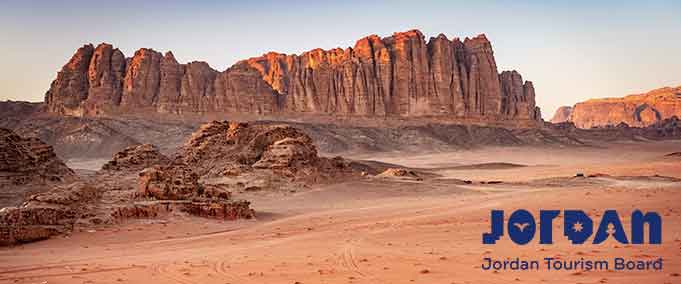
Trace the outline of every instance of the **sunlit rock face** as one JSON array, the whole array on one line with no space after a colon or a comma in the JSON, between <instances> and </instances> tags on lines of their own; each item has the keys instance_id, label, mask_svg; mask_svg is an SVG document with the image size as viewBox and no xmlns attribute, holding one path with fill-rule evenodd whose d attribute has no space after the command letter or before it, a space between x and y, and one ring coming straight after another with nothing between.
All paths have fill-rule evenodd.
<instances>
[{"instance_id":1,"label":"sunlit rock face","mask_svg":"<svg viewBox=\"0 0 681 284\"><path fill-rule=\"evenodd\" d=\"M50 112L78 116L103 114L111 111L154 112L183 114L215 112L261 114L316 114L369 117L423 117L442 116L496 120L542 120L536 107L534 86L515 71L498 72L490 41L483 35L461 40L455 38L451 40L441 34L426 41L422 33L416 29L381 38L373 35L358 40L353 47L326 50L316 49L297 55L282 54L274 52L240 61L223 72L216 71L204 62L178 63L172 53L163 54L148 48L137 50L133 57L126 59L120 51L107 44L97 46L87 45L79 49L58 75L45 96Z\"/></svg>"},{"instance_id":2,"label":"sunlit rock face","mask_svg":"<svg viewBox=\"0 0 681 284\"><path fill-rule=\"evenodd\" d=\"M676 116L681 118L681 87L669 88L671 87L665 87L642 94L631 95L619 98L615 98L593 99L578 103L574 106L569 118L577 127L582 128L616 126L622 123L632 127L644 127L653 125L664 120Z\"/></svg>"}]
</instances>

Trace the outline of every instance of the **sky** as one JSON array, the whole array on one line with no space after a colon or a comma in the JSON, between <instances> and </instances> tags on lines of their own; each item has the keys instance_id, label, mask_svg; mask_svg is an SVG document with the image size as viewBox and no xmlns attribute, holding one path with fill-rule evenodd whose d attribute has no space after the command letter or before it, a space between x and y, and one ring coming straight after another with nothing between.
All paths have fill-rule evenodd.
<instances>
[{"instance_id":1,"label":"sky","mask_svg":"<svg viewBox=\"0 0 681 284\"><path fill-rule=\"evenodd\" d=\"M449 37L471 37L484 32L491 41L499 70L518 70L525 80L533 81L544 118L549 119L557 107L596 97L613 97L642 92L660 87L681 85L681 1L352 1L101 1L16 1L0 0L0 100L42 101L45 93L57 72L80 46L89 43L109 42L131 57L136 49L146 47L163 52L171 50L180 62L205 61L220 72L237 61L272 51L297 54L315 48L352 47L356 40L367 35L388 36L395 32L418 28L427 38L442 33Z\"/></svg>"}]
</instances>

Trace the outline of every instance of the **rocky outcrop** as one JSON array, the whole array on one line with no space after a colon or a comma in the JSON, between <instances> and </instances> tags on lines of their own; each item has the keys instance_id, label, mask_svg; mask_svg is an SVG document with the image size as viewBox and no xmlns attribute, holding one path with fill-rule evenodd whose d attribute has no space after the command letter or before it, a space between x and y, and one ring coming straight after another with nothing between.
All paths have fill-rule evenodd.
<instances>
[{"instance_id":1,"label":"rocky outcrop","mask_svg":"<svg viewBox=\"0 0 681 284\"><path fill-rule=\"evenodd\" d=\"M445 116L455 118L489 120L533 121L542 119L535 105L535 95L532 83L524 81L517 71L498 72L491 44L483 34L473 38L451 40L441 34L426 41L420 30L411 30L383 38L373 35L360 39L352 48L327 50L315 49L295 56L272 52L242 61L222 72L215 71L204 62L178 63L171 52L163 54L147 48L138 50L133 57L126 60L120 51L107 44L83 46L62 69L46 95L49 110L61 114L81 116L103 114L116 111L139 112L149 111L168 113L238 113L262 115L267 114L322 114L326 115L384 117L388 116L407 117Z\"/></svg>"},{"instance_id":2,"label":"rocky outcrop","mask_svg":"<svg viewBox=\"0 0 681 284\"><path fill-rule=\"evenodd\" d=\"M185 164L176 161L168 165L160 167L148 168L139 173L138 186L140 195L146 197L152 197L159 200L178 200L189 199L197 193L201 187L198 182L199 176L195 173Z\"/></svg>"},{"instance_id":3,"label":"rocky outcrop","mask_svg":"<svg viewBox=\"0 0 681 284\"><path fill-rule=\"evenodd\" d=\"M92 201L98 197L99 193L94 187L81 183L75 183L65 186L59 186L47 192L31 196L23 205L16 207L8 207L0 209L0 245L8 245L45 239L57 234L70 232L78 220Z\"/></svg>"},{"instance_id":4,"label":"rocky outcrop","mask_svg":"<svg viewBox=\"0 0 681 284\"><path fill-rule=\"evenodd\" d=\"M55 154L52 147L44 143L39 138L24 138L7 129L0 128L0 188L23 185L34 184L32 185L60 182L75 179L75 173L64 164Z\"/></svg>"},{"instance_id":5,"label":"rocky outcrop","mask_svg":"<svg viewBox=\"0 0 681 284\"><path fill-rule=\"evenodd\" d=\"M281 170L287 169L296 170L311 166L318 161L316 148L309 137L306 135L301 137L291 138L285 138L277 141L268 146L258 161L252 165L255 168L261 168Z\"/></svg>"},{"instance_id":6,"label":"rocky outcrop","mask_svg":"<svg viewBox=\"0 0 681 284\"><path fill-rule=\"evenodd\" d=\"M614 126L624 123L632 127L644 127L653 125L673 116L681 116L681 87L670 88L669 86L664 88L656 89L644 94L631 95L620 98L614 98L594 99L583 102L577 103L574 107L569 119L569 121L574 123L578 128L584 128Z\"/></svg>"},{"instance_id":7,"label":"rocky outcrop","mask_svg":"<svg viewBox=\"0 0 681 284\"><path fill-rule=\"evenodd\" d=\"M573 108L570 106L562 106L557 109L552 118L550 121L552 123L561 123L569 121Z\"/></svg>"},{"instance_id":8,"label":"rocky outcrop","mask_svg":"<svg viewBox=\"0 0 681 284\"><path fill-rule=\"evenodd\" d=\"M220 219L231 220L255 217L255 212L250 207L250 202L243 200L232 200L231 192L221 187L199 183L199 176L181 161L177 160L165 166L148 168L139 173L138 186L138 196L163 201L174 201L167 206L161 208L175 208L193 215ZM119 215L124 216L128 214L157 215L158 206L148 206L142 207L136 205L126 210L119 210Z\"/></svg>"},{"instance_id":9,"label":"rocky outcrop","mask_svg":"<svg viewBox=\"0 0 681 284\"><path fill-rule=\"evenodd\" d=\"M268 152L282 150L284 144L273 151L270 147L276 143L286 139L296 140L308 147L307 157L311 159L317 159L317 154L310 137L296 128L284 125L253 125L246 123L223 121L215 121L203 125L196 131L185 145L182 156L183 160L201 175L222 175L222 172L237 165L251 166L259 162L264 157L268 162L263 161L259 167L274 166L275 162L270 162L268 157L272 158L276 154L264 153ZM309 147L312 147L313 154L309 153Z\"/></svg>"},{"instance_id":10,"label":"rocky outcrop","mask_svg":"<svg viewBox=\"0 0 681 284\"><path fill-rule=\"evenodd\" d=\"M160 153L156 146L149 144L143 144L128 147L114 155L112 160L103 165L102 170L109 171L139 171L146 168L158 165L164 165L169 163L171 159Z\"/></svg>"},{"instance_id":11,"label":"rocky outcrop","mask_svg":"<svg viewBox=\"0 0 681 284\"><path fill-rule=\"evenodd\" d=\"M308 135L299 129L286 125L251 124L247 123L223 121L216 121L202 125L194 134L186 144L180 158L202 177L236 176L259 169L266 172L262 175L276 175L296 179L310 179L316 181L321 178L353 173L348 163L341 158L332 159L319 157L316 146Z\"/></svg>"},{"instance_id":12,"label":"rocky outcrop","mask_svg":"<svg viewBox=\"0 0 681 284\"><path fill-rule=\"evenodd\" d=\"M248 219L255 217L255 213L253 209L250 208L250 202L242 200L229 201L227 200L218 201L212 200L213 201L197 202L197 201L185 204L182 210L190 214L202 217L222 219L225 220Z\"/></svg>"}]
</instances>

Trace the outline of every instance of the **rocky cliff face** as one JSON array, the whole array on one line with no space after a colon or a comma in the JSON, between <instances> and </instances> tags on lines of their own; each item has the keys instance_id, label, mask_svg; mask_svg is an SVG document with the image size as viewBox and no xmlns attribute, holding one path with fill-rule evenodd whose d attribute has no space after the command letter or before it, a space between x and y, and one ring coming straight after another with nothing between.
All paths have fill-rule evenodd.
<instances>
[{"instance_id":1,"label":"rocky cliff face","mask_svg":"<svg viewBox=\"0 0 681 284\"><path fill-rule=\"evenodd\" d=\"M652 125L666 119L674 116L681 117L681 87L670 88L669 86L664 88L656 89L644 94L631 95L620 98L616 98L594 99L583 102L577 103L574 107L569 119L572 122L579 128L585 128L609 126L614 126L624 123L633 127L644 127Z\"/></svg>"},{"instance_id":2,"label":"rocky cliff face","mask_svg":"<svg viewBox=\"0 0 681 284\"><path fill-rule=\"evenodd\" d=\"M562 106L557 109L552 118L550 121L552 123L559 123L568 122L573 109L573 107L569 106Z\"/></svg>"},{"instance_id":3,"label":"rocky cliff face","mask_svg":"<svg viewBox=\"0 0 681 284\"><path fill-rule=\"evenodd\" d=\"M517 71L498 72L491 44L483 34L473 38L450 40L443 35L431 38L427 42L417 29L382 38L374 35L360 39L353 48L325 50L317 49L298 55L271 53L241 61L223 72L215 71L204 62L178 63L171 52L163 54L150 49L140 49L130 58L126 59L120 51L107 44L83 46L61 70L45 97L49 111L67 115L97 115L116 110L131 111L149 111L179 114L217 112L258 114L301 113L382 117L446 116L498 120L541 120L540 114L535 105L535 95L532 83L524 80Z\"/></svg>"}]
</instances>

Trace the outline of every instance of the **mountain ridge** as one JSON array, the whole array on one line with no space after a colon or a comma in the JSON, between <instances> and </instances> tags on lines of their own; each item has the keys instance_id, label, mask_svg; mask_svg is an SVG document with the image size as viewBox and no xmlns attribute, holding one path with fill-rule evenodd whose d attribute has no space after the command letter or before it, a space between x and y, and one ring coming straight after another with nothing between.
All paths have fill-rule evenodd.
<instances>
[{"instance_id":1,"label":"mountain ridge","mask_svg":"<svg viewBox=\"0 0 681 284\"><path fill-rule=\"evenodd\" d=\"M410 30L382 38L372 35L359 39L353 47L325 50L318 48L297 55L272 52L242 60L221 72L210 67L205 61L194 61L184 64L178 63L172 52L161 53L149 48L138 49L132 57L126 58L120 50L107 43L85 45L79 49L58 74L45 95L45 101L50 112L74 116L96 116L119 111L127 112L192 113L245 113L261 115L276 114L320 114L336 116L401 117L450 116L454 118L478 118L491 121L506 120L539 123L542 115L535 103L535 87L515 70L498 72L491 44L484 34L462 40L455 38L450 40L442 34L427 40L419 30Z\"/></svg>"}]
</instances>

